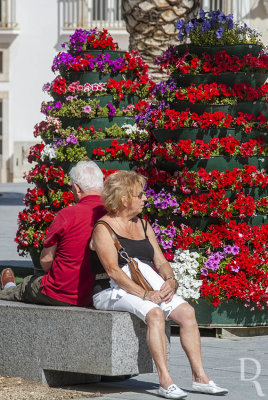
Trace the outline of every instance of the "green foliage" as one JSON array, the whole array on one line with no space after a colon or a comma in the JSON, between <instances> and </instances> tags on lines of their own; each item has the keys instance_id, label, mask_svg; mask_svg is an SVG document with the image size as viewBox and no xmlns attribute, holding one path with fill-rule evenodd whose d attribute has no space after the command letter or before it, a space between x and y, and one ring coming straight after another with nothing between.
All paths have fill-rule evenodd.
<instances>
[{"instance_id":1,"label":"green foliage","mask_svg":"<svg viewBox=\"0 0 268 400\"><path fill-rule=\"evenodd\" d=\"M59 146L57 149L57 160L61 162L67 161L72 162L78 162L87 158L86 148L82 147L81 147L77 144L71 144L71 142L68 146L62 145L64 146Z\"/></svg>"}]
</instances>

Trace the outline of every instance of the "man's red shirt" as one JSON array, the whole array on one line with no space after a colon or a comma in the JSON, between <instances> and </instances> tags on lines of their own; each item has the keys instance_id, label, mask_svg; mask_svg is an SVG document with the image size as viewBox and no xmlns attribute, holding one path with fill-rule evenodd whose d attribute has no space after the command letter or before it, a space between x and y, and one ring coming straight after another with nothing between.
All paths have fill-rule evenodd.
<instances>
[{"instance_id":1,"label":"man's red shirt","mask_svg":"<svg viewBox=\"0 0 268 400\"><path fill-rule=\"evenodd\" d=\"M55 218L48 231L44 244L45 248L57 245L56 254L51 268L48 272L42 279L41 287L44 294L54 299L64 302L80 306L92 305L92 296L94 281L94 276L91 270L90 261L89 243L93 227L97 220L106 213L100 196L96 195L90 195L81 199L76 205L65 208L60 211Z\"/></svg>"}]
</instances>

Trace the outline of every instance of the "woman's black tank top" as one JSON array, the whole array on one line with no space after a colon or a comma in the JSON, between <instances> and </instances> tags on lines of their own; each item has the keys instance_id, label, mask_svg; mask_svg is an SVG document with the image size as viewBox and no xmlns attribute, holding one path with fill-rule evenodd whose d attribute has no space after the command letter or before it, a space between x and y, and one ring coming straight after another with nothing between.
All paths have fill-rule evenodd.
<instances>
[{"instance_id":1,"label":"woman's black tank top","mask_svg":"<svg viewBox=\"0 0 268 400\"><path fill-rule=\"evenodd\" d=\"M140 240L134 240L120 236L111 228L118 239L121 245L125 250L128 253L129 257L137 257L143 262L153 267L154 249L150 242L146 232L147 230L147 221L145 221L141 220L145 235L145 238ZM105 271L97 255L96 251L90 250L90 261L92 270L95 275L105 273ZM94 294L95 294L109 287L109 278L104 280L96 280L94 288ZM121 269L126 263L126 260L124 259L118 254L118 264Z\"/></svg>"}]
</instances>

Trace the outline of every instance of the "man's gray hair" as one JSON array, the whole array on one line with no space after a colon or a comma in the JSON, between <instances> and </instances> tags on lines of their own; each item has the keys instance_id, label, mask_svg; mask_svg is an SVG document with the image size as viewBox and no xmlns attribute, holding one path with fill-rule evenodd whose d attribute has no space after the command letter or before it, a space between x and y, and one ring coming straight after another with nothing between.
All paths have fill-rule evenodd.
<instances>
[{"instance_id":1,"label":"man's gray hair","mask_svg":"<svg viewBox=\"0 0 268 400\"><path fill-rule=\"evenodd\" d=\"M69 175L71 179L71 184L77 184L83 192L91 191L91 189L95 189L102 190L103 186L103 174L101 170L94 161L80 161L71 169Z\"/></svg>"}]
</instances>

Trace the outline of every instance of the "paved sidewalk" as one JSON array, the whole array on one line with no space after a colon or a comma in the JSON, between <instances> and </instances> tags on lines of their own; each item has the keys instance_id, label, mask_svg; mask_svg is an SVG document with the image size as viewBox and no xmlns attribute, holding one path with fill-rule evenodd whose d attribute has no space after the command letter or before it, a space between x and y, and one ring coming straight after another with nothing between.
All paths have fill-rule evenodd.
<instances>
[{"instance_id":1,"label":"paved sidewalk","mask_svg":"<svg viewBox=\"0 0 268 400\"><path fill-rule=\"evenodd\" d=\"M0 222L1 226L0 233L0 266L9 266L32 267L32 263L30 257L20 257L17 252L17 245L14 241L17 229L17 220L19 211L23 210L24 206L23 199L27 191L27 188L31 186L26 183L0 183Z\"/></svg>"},{"instance_id":2,"label":"paved sidewalk","mask_svg":"<svg viewBox=\"0 0 268 400\"><path fill-rule=\"evenodd\" d=\"M261 337L241 338L236 340L211 338L205 337L201 338L202 344L203 360L209 377L221 386L229 389L229 394L220 397L227 400L247 400L268 399L268 336ZM157 374L145 374L137 376L125 381L120 382L93 384L83 386L83 390L91 392L100 392L103 397L96 397L95 400L113 400L117 399L124 400L145 400L161 398L155 394L158 386ZM173 336L171 339L171 357L170 370L176 384L188 393L187 399L192 400L207 400L218 399L219 396L206 395L197 393L190 392L191 388L191 372L188 361L180 345L179 338ZM255 377L255 383L249 380ZM259 388L259 393L257 393L256 384ZM241 366L244 362L244 372ZM248 379L243 381L241 378ZM81 398L78 400L86 400Z\"/></svg>"}]
</instances>

